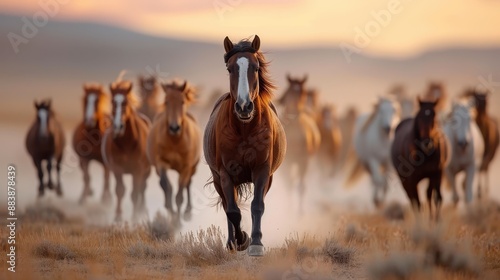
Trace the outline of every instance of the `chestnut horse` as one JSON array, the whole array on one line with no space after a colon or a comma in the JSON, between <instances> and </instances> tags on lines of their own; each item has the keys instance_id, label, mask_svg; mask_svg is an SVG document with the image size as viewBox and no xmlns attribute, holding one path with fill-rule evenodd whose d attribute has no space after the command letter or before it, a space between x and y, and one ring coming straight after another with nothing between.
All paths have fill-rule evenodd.
<instances>
[{"instance_id":1,"label":"chestnut horse","mask_svg":"<svg viewBox=\"0 0 500 280\"><path fill-rule=\"evenodd\" d=\"M150 124L146 117L135 110L138 105L137 97L131 91L132 87L132 83L128 81L119 81L111 84L110 89L112 96L112 125L105 133L101 148L104 161L108 167L114 174L116 181L116 189L117 203L115 221L121 221L122 217L122 212L121 205L125 190L123 179L123 174L131 174L133 179L133 187L131 196L134 207L133 218L135 221L145 210L145 197L146 181L150 174L151 166L146 155L147 136Z\"/></svg>"},{"instance_id":2,"label":"chestnut horse","mask_svg":"<svg viewBox=\"0 0 500 280\"><path fill-rule=\"evenodd\" d=\"M338 119L335 114L335 108L330 103L322 107L317 118L317 124L320 132L321 142L318 154L318 159L319 167L324 176L330 177L334 175L337 171L340 158L340 154L342 145L342 138Z\"/></svg>"},{"instance_id":3,"label":"chestnut horse","mask_svg":"<svg viewBox=\"0 0 500 280\"><path fill-rule=\"evenodd\" d=\"M64 131L61 124L56 118L55 114L51 107L51 99L40 102L34 102L37 113L37 117L35 121L31 126L28 132L25 142L26 148L32 159L38 173L39 183L38 197L43 197L45 186L50 189L54 188L51 174L53 161L56 160L57 181L56 190L57 196L62 196L62 189L60 175L61 164L65 142ZM44 173L42 166L42 161L46 161L46 168L48 179L47 185L44 184Z\"/></svg>"},{"instance_id":4,"label":"chestnut horse","mask_svg":"<svg viewBox=\"0 0 500 280\"><path fill-rule=\"evenodd\" d=\"M488 93L475 90L471 90L466 94L473 97L476 110L476 122L482 135L484 143L484 150L482 159L479 170L479 175L478 196L481 197L482 193L482 186L484 186L487 192L489 186L488 169L495 155L500 142L498 121L487 112L487 99Z\"/></svg>"},{"instance_id":5,"label":"chestnut horse","mask_svg":"<svg viewBox=\"0 0 500 280\"><path fill-rule=\"evenodd\" d=\"M264 212L264 198L271 187L273 175L282 162L286 151L286 137L271 100L272 91L275 87L270 80L267 69L268 65L263 54L259 51L260 45L260 38L256 35L252 42L243 40L236 44L232 43L227 36L224 40L224 47L226 52L224 58L229 75L230 92L223 95L216 103L205 130L204 139L204 154L212 173L214 185L227 216L228 230L228 238L227 245L228 249L242 251L248 248L248 254L252 256L262 256L264 252L264 247L262 243L261 219ZM252 224L251 242L247 234L241 228L241 213L237 203L239 196L244 196L249 187L252 182L254 186L254 196L251 204Z\"/></svg>"},{"instance_id":6,"label":"chestnut horse","mask_svg":"<svg viewBox=\"0 0 500 280\"><path fill-rule=\"evenodd\" d=\"M186 190L187 196L187 205L184 214L186 220L190 220L192 207L191 202L190 186L192 177L196 171L196 168L200 158L201 150L200 139L201 141L201 133L198 125L196 121L187 111L188 106L194 101L194 89L189 86L186 82L180 84L174 82L161 85L166 94L165 99L165 110L156 117L148 137L147 155L151 163L156 169L157 174L160 176L160 185L165 194L165 206L171 214L175 213L172 206L172 185L167 176L167 170L172 169L179 173L179 185L176 197L177 211L177 218L179 218L183 201L184 190Z\"/></svg>"},{"instance_id":7,"label":"chestnut horse","mask_svg":"<svg viewBox=\"0 0 500 280\"><path fill-rule=\"evenodd\" d=\"M109 95L105 93L101 85L97 84L85 84L83 87L84 91L83 102L83 110L84 114L82 122L77 125L73 134L73 140L72 144L75 152L78 155L80 167L83 173L84 188L80 198L80 203L83 203L87 197L93 194L90 184L89 163L94 160L102 164L104 172L104 186L101 201L106 204L111 203L111 195L109 187L109 181L110 173L108 167L104 164L101 152L101 144L105 131L111 126L110 109L110 102Z\"/></svg>"},{"instance_id":8,"label":"chestnut horse","mask_svg":"<svg viewBox=\"0 0 500 280\"><path fill-rule=\"evenodd\" d=\"M391 149L391 154L392 162L398 174L402 184L409 198L414 209L420 210L421 206L418 193L418 184L423 178L428 178L429 182L427 190L427 198L429 205L429 212L432 219L432 197L434 194L435 214L435 219L439 219L439 214L442 201L441 190L441 184L443 173L448 163L450 155L449 145L445 136L439 125L437 119L436 108L441 100L427 101L423 101L418 98L419 109L415 117L406 119L401 122L396 129L394 140Z\"/></svg>"},{"instance_id":9,"label":"chestnut horse","mask_svg":"<svg viewBox=\"0 0 500 280\"><path fill-rule=\"evenodd\" d=\"M299 211L303 212L303 203L305 188L305 177L307 173L311 158L317 153L321 142L321 136L317 125L313 115L305 110L305 106L307 98L307 92L304 85L307 80L307 76L301 79L292 78L288 74L287 79L289 83L289 87L279 100L280 104L284 105L284 112L281 118L286 134L287 144L294 149L288 150L285 161L286 169L289 174L295 164L298 166L299 180L298 184L299 190ZM294 185L291 181L287 185ZM287 179L292 177L288 174Z\"/></svg>"},{"instance_id":10,"label":"chestnut horse","mask_svg":"<svg viewBox=\"0 0 500 280\"><path fill-rule=\"evenodd\" d=\"M155 117L157 113L161 111L162 106L161 105L160 96L161 92L156 80L156 76L151 76L146 78L142 76L139 76L140 94L141 100L141 104L137 111L148 117L151 122L153 122Z\"/></svg>"}]
</instances>

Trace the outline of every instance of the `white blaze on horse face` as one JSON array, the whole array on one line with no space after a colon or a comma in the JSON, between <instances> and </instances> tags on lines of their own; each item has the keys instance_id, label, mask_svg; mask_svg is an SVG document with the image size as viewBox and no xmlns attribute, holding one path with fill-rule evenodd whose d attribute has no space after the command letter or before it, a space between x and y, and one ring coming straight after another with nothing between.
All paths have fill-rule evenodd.
<instances>
[{"instance_id":1,"label":"white blaze on horse face","mask_svg":"<svg viewBox=\"0 0 500 280\"><path fill-rule=\"evenodd\" d=\"M122 112L122 103L123 103L125 99L124 95L120 94L118 94L114 96L114 100L116 108L115 112L114 121L114 127L117 128L121 127L122 117L121 118Z\"/></svg>"},{"instance_id":2,"label":"white blaze on horse face","mask_svg":"<svg viewBox=\"0 0 500 280\"><path fill-rule=\"evenodd\" d=\"M47 110L42 108L38 110L38 114L40 121L40 133L43 135L47 135L47 130L48 114Z\"/></svg>"},{"instance_id":3,"label":"white blaze on horse face","mask_svg":"<svg viewBox=\"0 0 500 280\"><path fill-rule=\"evenodd\" d=\"M95 103L97 98L95 94L89 94L87 97L87 103L85 117L86 122L90 122L92 117L93 117L95 109Z\"/></svg>"},{"instance_id":4,"label":"white blaze on horse face","mask_svg":"<svg viewBox=\"0 0 500 280\"><path fill-rule=\"evenodd\" d=\"M237 101L239 105L242 109L244 108L247 102L250 102L249 95L249 86L248 77L247 73L248 73L249 62L247 58L245 57L240 57L237 61L239 68L238 90L237 95L238 93L238 99Z\"/></svg>"}]
</instances>

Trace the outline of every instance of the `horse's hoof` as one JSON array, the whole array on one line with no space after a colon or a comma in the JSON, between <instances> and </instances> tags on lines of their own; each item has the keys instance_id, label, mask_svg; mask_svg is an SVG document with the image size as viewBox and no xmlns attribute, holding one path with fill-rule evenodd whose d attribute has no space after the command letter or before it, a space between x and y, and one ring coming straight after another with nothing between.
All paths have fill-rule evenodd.
<instances>
[{"instance_id":1,"label":"horse's hoof","mask_svg":"<svg viewBox=\"0 0 500 280\"><path fill-rule=\"evenodd\" d=\"M121 223L123 220L121 216L122 215L117 215L114 220L115 223Z\"/></svg>"},{"instance_id":2,"label":"horse's hoof","mask_svg":"<svg viewBox=\"0 0 500 280\"><path fill-rule=\"evenodd\" d=\"M51 190L55 188L54 187L53 183L49 182L50 183L47 183L46 187Z\"/></svg>"},{"instance_id":3,"label":"horse's hoof","mask_svg":"<svg viewBox=\"0 0 500 280\"><path fill-rule=\"evenodd\" d=\"M242 243L237 245L237 251L242 251L246 250L249 246L251 240L247 233L244 231L242 231L243 235L243 238Z\"/></svg>"},{"instance_id":4,"label":"horse's hoof","mask_svg":"<svg viewBox=\"0 0 500 280\"><path fill-rule=\"evenodd\" d=\"M192 213L190 212L184 212L183 217L184 220L187 221L191 221L192 217Z\"/></svg>"},{"instance_id":5,"label":"horse's hoof","mask_svg":"<svg viewBox=\"0 0 500 280\"><path fill-rule=\"evenodd\" d=\"M62 197L63 195L62 189L58 188L56 191L57 196Z\"/></svg>"},{"instance_id":6,"label":"horse's hoof","mask_svg":"<svg viewBox=\"0 0 500 280\"><path fill-rule=\"evenodd\" d=\"M250 245L248 248L248 255L251 256L259 257L264 255L264 246L262 245Z\"/></svg>"}]
</instances>

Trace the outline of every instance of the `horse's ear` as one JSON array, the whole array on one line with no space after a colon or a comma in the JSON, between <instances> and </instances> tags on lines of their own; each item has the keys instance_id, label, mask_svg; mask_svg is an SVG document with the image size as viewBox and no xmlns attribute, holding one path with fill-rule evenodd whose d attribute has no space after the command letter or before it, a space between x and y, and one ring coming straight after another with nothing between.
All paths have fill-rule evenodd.
<instances>
[{"instance_id":1,"label":"horse's ear","mask_svg":"<svg viewBox=\"0 0 500 280\"><path fill-rule=\"evenodd\" d=\"M51 102L52 102L51 98L49 98L46 100L46 104L48 108L51 108Z\"/></svg>"},{"instance_id":2,"label":"horse's ear","mask_svg":"<svg viewBox=\"0 0 500 280\"><path fill-rule=\"evenodd\" d=\"M127 94L130 93L133 87L133 83L131 82L130 81L129 86L126 90Z\"/></svg>"},{"instance_id":3,"label":"horse's ear","mask_svg":"<svg viewBox=\"0 0 500 280\"><path fill-rule=\"evenodd\" d=\"M308 74L305 74L301 82L301 83L305 83L306 82L308 78Z\"/></svg>"},{"instance_id":4,"label":"horse's ear","mask_svg":"<svg viewBox=\"0 0 500 280\"><path fill-rule=\"evenodd\" d=\"M115 85L114 81L113 83L110 83L109 88L110 92L113 93L114 91Z\"/></svg>"},{"instance_id":5,"label":"horse's ear","mask_svg":"<svg viewBox=\"0 0 500 280\"><path fill-rule=\"evenodd\" d=\"M227 35L224 40L224 46L226 53L227 53L233 49L233 44Z\"/></svg>"},{"instance_id":6,"label":"horse's ear","mask_svg":"<svg viewBox=\"0 0 500 280\"><path fill-rule=\"evenodd\" d=\"M161 83L161 86L165 93L166 93L169 86L169 84L163 83Z\"/></svg>"},{"instance_id":7,"label":"horse's ear","mask_svg":"<svg viewBox=\"0 0 500 280\"><path fill-rule=\"evenodd\" d=\"M39 109L40 105L37 100L34 100L34 105L36 109Z\"/></svg>"},{"instance_id":8,"label":"horse's ear","mask_svg":"<svg viewBox=\"0 0 500 280\"><path fill-rule=\"evenodd\" d=\"M184 82L181 86L180 88L181 92L184 92L186 90L187 86L187 80L184 80Z\"/></svg>"},{"instance_id":9,"label":"horse's ear","mask_svg":"<svg viewBox=\"0 0 500 280\"><path fill-rule=\"evenodd\" d=\"M86 83L85 82L82 86L82 87L84 91L88 91L88 87Z\"/></svg>"},{"instance_id":10,"label":"horse's ear","mask_svg":"<svg viewBox=\"0 0 500 280\"><path fill-rule=\"evenodd\" d=\"M259 51L260 45L260 39L258 35L255 35L255 36L252 42L252 48L256 50L257 51Z\"/></svg>"},{"instance_id":11,"label":"horse's ear","mask_svg":"<svg viewBox=\"0 0 500 280\"><path fill-rule=\"evenodd\" d=\"M287 72L286 77L289 83L292 83L292 79L289 73L288 74Z\"/></svg>"},{"instance_id":12,"label":"horse's ear","mask_svg":"<svg viewBox=\"0 0 500 280\"><path fill-rule=\"evenodd\" d=\"M417 96L417 101L419 105L420 108L423 104L422 100L421 100L420 96Z\"/></svg>"}]
</instances>

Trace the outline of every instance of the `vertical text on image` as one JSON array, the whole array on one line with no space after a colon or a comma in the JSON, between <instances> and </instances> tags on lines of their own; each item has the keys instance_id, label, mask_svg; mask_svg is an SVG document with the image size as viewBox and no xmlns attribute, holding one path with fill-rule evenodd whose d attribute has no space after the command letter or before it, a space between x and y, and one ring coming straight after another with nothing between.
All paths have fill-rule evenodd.
<instances>
[{"instance_id":1,"label":"vertical text on image","mask_svg":"<svg viewBox=\"0 0 500 280\"><path fill-rule=\"evenodd\" d=\"M11 164L7 168L7 219L7 226L9 234L7 243L8 242L9 246L7 256L8 270L11 272L15 272L16 266L16 224L17 220L16 213L16 170L15 166Z\"/></svg>"}]
</instances>

